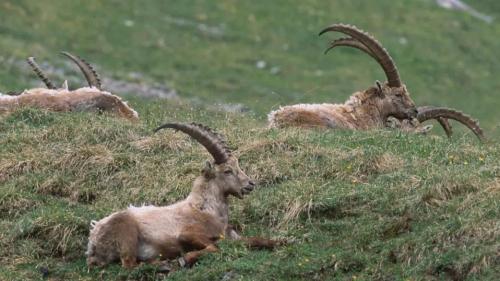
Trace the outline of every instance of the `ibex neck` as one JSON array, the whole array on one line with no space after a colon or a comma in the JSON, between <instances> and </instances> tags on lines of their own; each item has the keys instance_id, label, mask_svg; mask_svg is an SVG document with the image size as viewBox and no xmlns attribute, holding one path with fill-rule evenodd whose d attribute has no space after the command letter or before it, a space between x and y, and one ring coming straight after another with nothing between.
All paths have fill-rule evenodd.
<instances>
[{"instance_id":1,"label":"ibex neck","mask_svg":"<svg viewBox=\"0 0 500 281\"><path fill-rule=\"evenodd\" d=\"M368 100L358 104L351 105L352 109L351 115L353 119L353 123L356 124L357 129L369 129L383 127L385 123L385 119L386 117L384 113L379 106L372 101Z\"/></svg>"},{"instance_id":2,"label":"ibex neck","mask_svg":"<svg viewBox=\"0 0 500 281\"><path fill-rule=\"evenodd\" d=\"M192 190L187 199L191 205L201 211L209 214L220 220L222 223L227 224L228 222L228 201L221 188L213 181L207 181L203 178L199 177L195 182Z\"/></svg>"}]
</instances>

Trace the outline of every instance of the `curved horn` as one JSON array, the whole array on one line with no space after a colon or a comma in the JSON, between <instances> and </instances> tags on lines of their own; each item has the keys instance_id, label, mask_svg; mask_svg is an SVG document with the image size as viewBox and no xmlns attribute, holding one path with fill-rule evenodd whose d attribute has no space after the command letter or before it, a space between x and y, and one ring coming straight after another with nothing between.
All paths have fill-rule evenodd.
<instances>
[{"instance_id":1,"label":"curved horn","mask_svg":"<svg viewBox=\"0 0 500 281\"><path fill-rule=\"evenodd\" d=\"M36 62L34 57L29 57L27 60L28 64L32 67L33 70L36 74L44 83L48 89L56 89L56 88L52 82L50 80L44 73Z\"/></svg>"},{"instance_id":2,"label":"curved horn","mask_svg":"<svg viewBox=\"0 0 500 281\"><path fill-rule=\"evenodd\" d=\"M319 34L320 35L330 31L335 31L343 33L348 35L352 37L360 42L364 45L378 58L377 60L383 69L386 75L390 87L401 87L402 85L399 73L395 64L392 58L387 51L382 46L377 40L367 33L351 25L339 24L334 24L322 30Z\"/></svg>"},{"instance_id":3,"label":"curved horn","mask_svg":"<svg viewBox=\"0 0 500 281\"><path fill-rule=\"evenodd\" d=\"M171 128L180 131L187 134L193 138L206 148L208 152L212 155L215 161L215 164L221 164L226 162L231 154L231 152L220 135L214 132L210 129L200 124L193 123L189 124L175 123L167 123L155 129L154 132L158 131L165 128Z\"/></svg>"},{"instance_id":4,"label":"curved horn","mask_svg":"<svg viewBox=\"0 0 500 281\"><path fill-rule=\"evenodd\" d=\"M461 123L467 127L482 141L486 139L484 135L483 131L480 127L478 122L474 120L469 116L459 111L450 108L440 107L435 107L428 106L424 107L418 107L418 113L417 118L420 123L424 122L431 119L437 119L442 118L455 120ZM447 130L444 125L440 122L444 129ZM450 131L451 133L451 126Z\"/></svg>"},{"instance_id":5,"label":"curved horn","mask_svg":"<svg viewBox=\"0 0 500 281\"><path fill-rule=\"evenodd\" d=\"M77 65L84 75L90 87L94 87L100 90L101 90L101 81L98 74L97 73L91 65L83 59L77 56L71 54L67 52L61 52L61 54L67 57L71 60Z\"/></svg>"},{"instance_id":6,"label":"curved horn","mask_svg":"<svg viewBox=\"0 0 500 281\"><path fill-rule=\"evenodd\" d=\"M324 54L326 54L331 50L336 47L341 46L350 47L358 49L364 52L369 55L376 60L379 64L381 63L378 57L373 54L367 47L358 41L352 38L346 37L344 38L340 38L335 40L331 42L329 47L325 50Z\"/></svg>"},{"instance_id":7,"label":"curved horn","mask_svg":"<svg viewBox=\"0 0 500 281\"><path fill-rule=\"evenodd\" d=\"M439 117L437 119L438 122L444 130L448 138L450 138L451 137L453 133L451 124L450 124L448 119L447 118Z\"/></svg>"}]
</instances>

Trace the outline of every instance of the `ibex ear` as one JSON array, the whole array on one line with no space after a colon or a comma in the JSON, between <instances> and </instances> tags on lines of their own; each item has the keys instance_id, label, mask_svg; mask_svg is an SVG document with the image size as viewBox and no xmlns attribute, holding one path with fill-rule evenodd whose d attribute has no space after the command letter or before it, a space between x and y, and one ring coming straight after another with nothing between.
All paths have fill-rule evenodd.
<instances>
[{"instance_id":1,"label":"ibex ear","mask_svg":"<svg viewBox=\"0 0 500 281\"><path fill-rule=\"evenodd\" d=\"M68 82L69 81L65 80L62 85L61 88L65 90L66 90L70 89L68 87Z\"/></svg>"},{"instance_id":2,"label":"ibex ear","mask_svg":"<svg viewBox=\"0 0 500 281\"><path fill-rule=\"evenodd\" d=\"M215 174L213 166L209 161L206 161L205 166L202 170L202 172L203 176L207 179L210 179L215 177Z\"/></svg>"},{"instance_id":3,"label":"ibex ear","mask_svg":"<svg viewBox=\"0 0 500 281\"><path fill-rule=\"evenodd\" d=\"M381 85L380 81L376 80L375 83L377 87L377 93L382 99L385 96L382 89L382 85Z\"/></svg>"},{"instance_id":4,"label":"ibex ear","mask_svg":"<svg viewBox=\"0 0 500 281\"><path fill-rule=\"evenodd\" d=\"M426 134L430 131L432 130L433 126L432 124L428 124L430 125L426 125L420 128L419 127L418 133L426 135L424 134Z\"/></svg>"}]
</instances>

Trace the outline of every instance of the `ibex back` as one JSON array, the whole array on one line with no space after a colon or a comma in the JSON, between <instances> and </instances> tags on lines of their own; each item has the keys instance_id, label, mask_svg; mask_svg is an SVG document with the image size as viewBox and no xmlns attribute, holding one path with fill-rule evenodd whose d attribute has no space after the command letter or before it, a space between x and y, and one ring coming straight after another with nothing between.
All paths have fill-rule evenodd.
<instances>
[{"instance_id":1,"label":"ibex back","mask_svg":"<svg viewBox=\"0 0 500 281\"><path fill-rule=\"evenodd\" d=\"M172 205L160 207L155 206L131 207L125 210L116 212L96 222L91 223L92 227L89 238L87 254L87 262L89 267L96 265L100 267L116 260L121 260L123 267L134 267L138 261L154 262L163 259L170 259L183 255L180 263L189 265L194 263L204 253L217 251L216 241L224 237L244 240L254 247L272 248L280 242L261 238L241 238L229 224L229 214L228 197L232 195L240 199L254 189L255 183L244 172L239 166L237 158L233 156L220 135L216 134L208 128L198 124L186 124L170 123L159 127L157 131L163 128L172 128L183 132L191 136L204 146L214 158L214 162L207 162L200 175L194 182L191 192L187 198Z\"/></svg>"}]
</instances>

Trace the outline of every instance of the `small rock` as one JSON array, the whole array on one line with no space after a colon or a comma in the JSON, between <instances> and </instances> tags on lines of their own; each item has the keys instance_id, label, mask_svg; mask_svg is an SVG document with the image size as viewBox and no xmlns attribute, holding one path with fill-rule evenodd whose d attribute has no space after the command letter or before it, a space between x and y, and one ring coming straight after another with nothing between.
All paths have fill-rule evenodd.
<instances>
[{"instance_id":1,"label":"small rock","mask_svg":"<svg viewBox=\"0 0 500 281\"><path fill-rule=\"evenodd\" d=\"M237 274L233 271L229 271L225 273L222 278L221 281L228 281L235 280L237 276Z\"/></svg>"},{"instance_id":2,"label":"small rock","mask_svg":"<svg viewBox=\"0 0 500 281\"><path fill-rule=\"evenodd\" d=\"M130 20L126 20L125 19L124 24L126 27L131 27L135 25L134 21Z\"/></svg>"},{"instance_id":3,"label":"small rock","mask_svg":"<svg viewBox=\"0 0 500 281\"><path fill-rule=\"evenodd\" d=\"M267 65L267 63L265 61L261 60L260 60L256 62L256 67L259 69L264 69Z\"/></svg>"},{"instance_id":4,"label":"small rock","mask_svg":"<svg viewBox=\"0 0 500 281\"><path fill-rule=\"evenodd\" d=\"M275 66L270 69L270 73L274 75L279 74L279 73L281 70L279 66Z\"/></svg>"}]
</instances>

